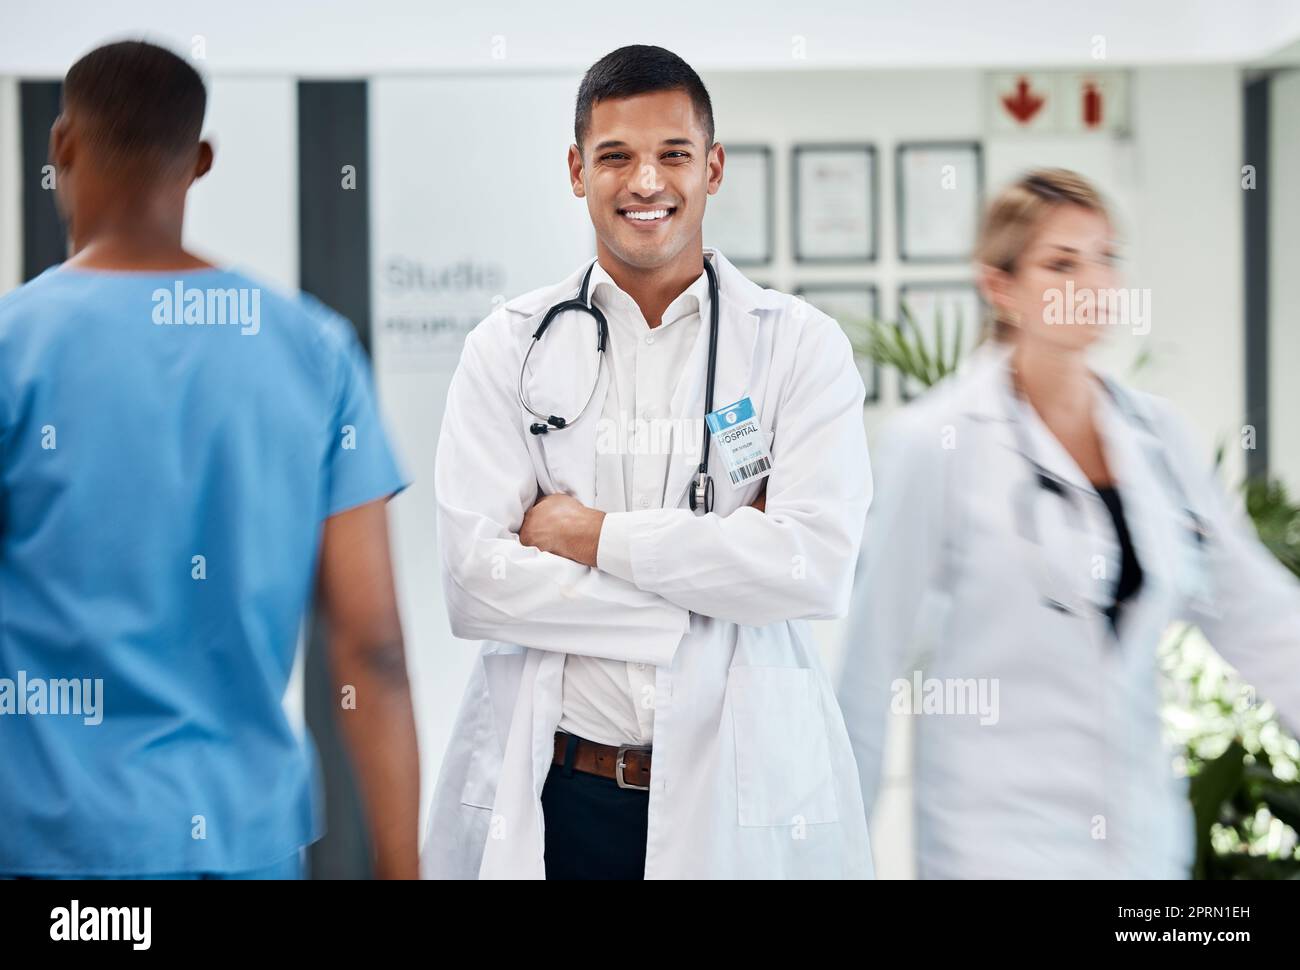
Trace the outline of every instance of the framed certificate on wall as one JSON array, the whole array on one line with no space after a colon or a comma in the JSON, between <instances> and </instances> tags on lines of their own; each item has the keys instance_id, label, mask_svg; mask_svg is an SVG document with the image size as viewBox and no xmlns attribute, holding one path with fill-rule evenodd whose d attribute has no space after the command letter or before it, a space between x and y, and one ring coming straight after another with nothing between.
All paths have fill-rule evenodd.
<instances>
[{"instance_id":1,"label":"framed certificate on wall","mask_svg":"<svg viewBox=\"0 0 1300 970\"><path fill-rule=\"evenodd\" d=\"M794 146L792 158L793 252L796 263L871 263L877 258L878 192L878 167L875 147L869 144L808 144Z\"/></svg>"},{"instance_id":2,"label":"framed certificate on wall","mask_svg":"<svg viewBox=\"0 0 1300 970\"><path fill-rule=\"evenodd\" d=\"M945 361L952 361L960 328L960 344L955 351L959 360L964 359L974 347L978 339L981 325L981 304L977 289L972 282L944 282L907 283L898 287L898 325L904 328L909 340L916 340L914 335L904 322L905 307L923 337L926 350L932 357L939 353ZM900 376L899 390L902 401L909 401L923 390L915 381Z\"/></svg>"},{"instance_id":3,"label":"framed certificate on wall","mask_svg":"<svg viewBox=\"0 0 1300 970\"><path fill-rule=\"evenodd\" d=\"M982 205L983 189L982 151L979 142L905 142L897 145L895 170L898 254L900 261L911 263L938 262L965 262L971 258Z\"/></svg>"},{"instance_id":4,"label":"framed certificate on wall","mask_svg":"<svg viewBox=\"0 0 1300 970\"><path fill-rule=\"evenodd\" d=\"M740 145L727 147L723 181L718 193L707 198L703 228L704 245L719 249L733 264L740 266L766 265L772 262L774 245L774 187L772 169L772 151L768 146Z\"/></svg>"},{"instance_id":5,"label":"framed certificate on wall","mask_svg":"<svg viewBox=\"0 0 1300 970\"><path fill-rule=\"evenodd\" d=\"M814 307L836 320L857 348L865 338L866 323L877 318L879 311L878 291L876 285L863 283L827 284L818 283L800 286L795 293ZM858 354L856 360L866 388L866 403L879 402L880 366L873 360Z\"/></svg>"}]
</instances>

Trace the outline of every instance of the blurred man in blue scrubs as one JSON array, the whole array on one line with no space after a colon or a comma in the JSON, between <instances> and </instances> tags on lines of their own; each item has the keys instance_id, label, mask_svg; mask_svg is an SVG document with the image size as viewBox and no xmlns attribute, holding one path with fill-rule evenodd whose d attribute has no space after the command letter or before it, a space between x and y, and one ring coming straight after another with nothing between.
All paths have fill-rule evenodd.
<instances>
[{"instance_id":1,"label":"blurred man in blue scrubs","mask_svg":"<svg viewBox=\"0 0 1300 970\"><path fill-rule=\"evenodd\" d=\"M417 748L389 555L385 501L406 485L386 442L364 356L347 321L309 299L277 293L243 274L215 267L181 247L187 188L212 165L212 148L200 138L207 96L201 78L184 60L154 45L130 42L100 47L69 70L50 144L59 204L69 226L71 258L0 300L0 869L5 876L298 877L304 848L323 834L314 751L281 707L314 584L326 618L341 719L368 815L378 876L413 877L417 872Z\"/></svg>"}]
</instances>

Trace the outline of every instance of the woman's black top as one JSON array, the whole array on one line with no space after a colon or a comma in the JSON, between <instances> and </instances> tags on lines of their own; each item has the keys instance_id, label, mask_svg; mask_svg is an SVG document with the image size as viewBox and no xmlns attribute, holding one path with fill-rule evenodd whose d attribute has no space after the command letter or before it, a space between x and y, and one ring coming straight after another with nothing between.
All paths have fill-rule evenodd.
<instances>
[{"instance_id":1,"label":"woman's black top","mask_svg":"<svg viewBox=\"0 0 1300 970\"><path fill-rule=\"evenodd\" d=\"M1133 596L1141 586L1143 578L1142 568L1137 559L1118 491L1113 485L1093 485L1105 504L1113 520L1121 552L1120 574L1116 583L1112 603L1104 611L1110 622L1113 630L1117 630L1119 615L1124 602Z\"/></svg>"}]
</instances>

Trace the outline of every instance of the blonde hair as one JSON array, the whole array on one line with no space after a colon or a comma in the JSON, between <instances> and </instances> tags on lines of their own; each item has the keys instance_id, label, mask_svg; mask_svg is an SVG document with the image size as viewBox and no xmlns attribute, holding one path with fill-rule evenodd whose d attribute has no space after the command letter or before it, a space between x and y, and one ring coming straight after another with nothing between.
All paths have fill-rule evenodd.
<instances>
[{"instance_id":1,"label":"blonde hair","mask_svg":"<svg viewBox=\"0 0 1300 970\"><path fill-rule=\"evenodd\" d=\"M976 262L1014 274L1018 262L1048 214L1063 205L1077 205L1111 219L1110 210L1096 187L1081 175L1068 169L1054 168L1029 171L1002 190L988 206L978 234L974 256ZM1015 326L990 307L985 320L981 341L990 336L996 340L1006 340Z\"/></svg>"}]
</instances>

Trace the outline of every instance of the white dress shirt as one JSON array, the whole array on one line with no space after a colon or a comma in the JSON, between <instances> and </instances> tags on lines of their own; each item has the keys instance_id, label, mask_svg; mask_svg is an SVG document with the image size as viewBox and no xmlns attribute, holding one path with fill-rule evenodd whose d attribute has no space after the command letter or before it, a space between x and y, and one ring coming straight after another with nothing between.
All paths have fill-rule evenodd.
<instances>
[{"instance_id":1,"label":"white dress shirt","mask_svg":"<svg viewBox=\"0 0 1300 970\"><path fill-rule=\"evenodd\" d=\"M689 417L701 427L686 427L670 421L670 403L689 355L701 333L701 315L708 312L708 279L704 272L667 307L658 326L651 328L634 300L596 263L591 276L591 299L606 316L610 331L606 363L611 372L597 439L595 506L606 513L663 508L670 453L675 449L700 447L703 415ZM570 654L565 659L560 730L606 744L650 745L653 736L655 666ZM611 561L628 561L627 539L602 531L597 561L606 572Z\"/></svg>"}]
</instances>

